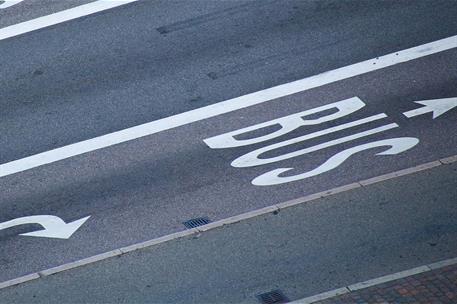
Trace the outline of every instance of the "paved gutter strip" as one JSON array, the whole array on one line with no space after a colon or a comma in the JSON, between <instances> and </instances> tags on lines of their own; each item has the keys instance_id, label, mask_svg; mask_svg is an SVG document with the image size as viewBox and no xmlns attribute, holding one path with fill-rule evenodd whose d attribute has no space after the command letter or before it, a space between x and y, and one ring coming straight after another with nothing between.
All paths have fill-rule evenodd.
<instances>
[{"instance_id":1,"label":"paved gutter strip","mask_svg":"<svg viewBox=\"0 0 457 304\"><path fill-rule=\"evenodd\" d=\"M213 222L209 224L198 227L196 228L201 232L202 232L210 230L227 225L233 224L241 221L256 217L262 215L275 212L279 212L279 209L277 205L272 205L274 206L271 206L259 209L231 217L221 220Z\"/></svg>"},{"instance_id":2,"label":"paved gutter strip","mask_svg":"<svg viewBox=\"0 0 457 304\"><path fill-rule=\"evenodd\" d=\"M186 230L167 235L154 239L147 241L141 243L135 244L121 248L120 249L121 254L124 254L141 249L150 247L163 243L173 240L181 238L195 234L197 234L200 232L197 228L193 228L193 229Z\"/></svg>"},{"instance_id":3,"label":"paved gutter strip","mask_svg":"<svg viewBox=\"0 0 457 304\"><path fill-rule=\"evenodd\" d=\"M17 285L33 280L97 262L125 254L137 250L147 248L170 241L193 235L197 235L203 232L235 223L262 215L278 212L282 209L313 201L340 193L345 192L372 184L402 176L408 175L440 166L457 162L457 155L431 162L368 179L324 191L281 203L223 219L200 227L174 233L150 240L117 249L104 253L44 270L0 283L0 290L9 287ZM437 269L450 265L457 264L457 258L439 262L372 280L355 284L293 302L299 304L311 303L335 296L346 289L350 291L371 286L376 282L385 282L401 278L397 276L401 274L408 276L418 273L413 271L421 270L421 272Z\"/></svg>"},{"instance_id":4,"label":"paved gutter strip","mask_svg":"<svg viewBox=\"0 0 457 304\"><path fill-rule=\"evenodd\" d=\"M346 287L342 288L341 288L326 292L316 295L303 299L291 302L289 303L292 304L309 304L327 299L331 298L348 293L350 293L350 290Z\"/></svg>"},{"instance_id":5,"label":"paved gutter strip","mask_svg":"<svg viewBox=\"0 0 457 304\"><path fill-rule=\"evenodd\" d=\"M456 264L457 264L457 257L455 258L446 260L438 262L429 265L427 266L433 270L449 266Z\"/></svg>"},{"instance_id":6,"label":"paved gutter strip","mask_svg":"<svg viewBox=\"0 0 457 304\"><path fill-rule=\"evenodd\" d=\"M346 287L340 288L302 299L291 302L289 304L311 304L320 301L332 298L343 294L361 290L367 288L385 283L412 276L418 274L427 272L438 269L457 264L457 258L453 258L451 259L445 260L430 264L421 266L392 274L358 283L350 285Z\"/></svg>"},{"instance_id":7,"label":"paved gutter strip","mask_svg":"<svg viewBox=\"0 0 457 304\"><path fill-rule=\"evenodd\" d=\"M347 286L347 288L351 291L355 291L381 284L414 275L432 270L427 265L425 266L421 266L411 269L404 271L399 272L381 277L354 284Z\"/></svg>"},{"instance_id":8,"label":"paved gutter strip","mask_svg":"<svg viewBox=\"0 0 457 304\"><path fill-rule=\"evenodd\" d=\"M449 164L455 162L457 162L457 155L449 157L448 158L440 159L440 162L443 164Z\"/></svg>"},{"instance_id":9,"label":"paved gutter strip","mask_svg":"<svg viewBox=\"0 0 457 304\"><path fill-rule=\"evenodd\" d=\"M439 160L412 167L407 169L401 170L383 175L368 179L360 181L359 183L363 186L365 186L383 181L410 174L415 173L433 168L445 164L441 162L443 160Z\"/></svg>"}]
</instances>

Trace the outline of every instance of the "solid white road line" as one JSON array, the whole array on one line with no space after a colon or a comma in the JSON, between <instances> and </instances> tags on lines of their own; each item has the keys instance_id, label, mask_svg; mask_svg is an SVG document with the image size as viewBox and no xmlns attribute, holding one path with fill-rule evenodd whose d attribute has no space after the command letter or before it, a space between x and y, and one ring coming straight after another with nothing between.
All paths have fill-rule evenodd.
<instances>
[{"instance_id":1,"label":"solid white road line","mask_svg":"<svg viewBox=\"0 0 457 304\"><path fill-rule=\"evenodd\" d=\"M99 0L83 5L65 10L52 14L16 24L0 29L0 40L2 40L47 27L92 14L114 8L119 6L138 1L139 0Z\"/></svg>"},{"instance_id":2,"label":"solid white road line","mask_svg":"<svg viewBox=\"0 0 457 304\"><path fill-rule=\"evenodd\" d=\"M151 247L171 241L194 235L200 234L210 230L233 224L271 213L277 213L284 209L296 206L302 204L310 203L316 200L370 185L403 176L431 169L436 167L449 165L457 162L457 154L450 157L413 167L353 183L345 185L274 205L258 209L234 216L216 221L199 227L170 234L150 240L120 248L107 252L51 268L0 283L0 290L6 288L44 277L101 261ZM304 299L297 303L310 303L303 300L326 298L336 295L342 292L350 292L349 288L345 287L309 298ZM457 264L457 257L456 259L443 261L428 265L429 269L436 269L450 265ZM354 288L359 285L350 285ZM367 282L373 283L373 279Z\"/></svg>"},{"instance_id":3,"label":"solid white road line","mask_svg":"<svg viewBox=\"0 0 457 304\"><path fill-rule=\"evenodd\" d=\"M75 156L139 138L181 126L205 119L256 105L282 97L328 84L398 64L441 52L457 47L457 35L373 59L368 60L313 76L228 100L179 114L115 132L34 155L0 165L0 177L6 176Z\"/></svg>"}]
</instances>

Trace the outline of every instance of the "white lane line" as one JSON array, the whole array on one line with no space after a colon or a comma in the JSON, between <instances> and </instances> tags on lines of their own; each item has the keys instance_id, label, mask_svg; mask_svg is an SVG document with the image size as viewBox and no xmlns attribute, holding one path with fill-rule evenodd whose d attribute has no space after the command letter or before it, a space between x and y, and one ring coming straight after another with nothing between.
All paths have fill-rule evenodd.
<instances>
[{"instance_id":1,"label":"white lane line","mask_svg":"<svg viewBox=\"0 0 457 304\"><path fill-rule=\"evenodd\" d=\"M0 29L0 40L2 40L47 27L82 17L130 3L138 1L139 0L99 0L86 4L41 17L6 27Z\"/></svg>"},{"instance_id":2,"label":"white lane line","mask_svg":"<svg viewBox=\"0 0 457 304\"><path fill-rule=\"evenodd\" d=\"M328 84L391 66L452 49L457 47L457 35L446 38L373 59L368 60L313 76L256 92L172 116L122 130L41 153L6 163L0 165L0 177L6 176L89 152L108 147L181 126L205 119L256 105L282 97Z\"/></svg>"},{"instance_id":3,"label":"white lane line","mask_svg":"<svg viewBox=\"0 0 457 304\"><path fill-rule=\"evenodd\" d=\"M319 199L331 196L373 184L385 181L431 169L440 166L446 166L457 162L457 154L450 157L398 171L392 172L388 174L375 177L368 180L363 180L299 198L258 209L223 219L199 227L170 234L164 236L138 243L72 262L61 265L7 281L0 282L0 290L6 288L44 277L95 263L100 261L130 253L139 250L150 248L154 246L190 236L199 234L228 225L230 225L271 213L279 212L284 209L290 208L299 205L313 202ZM442 261L427 266L431 269L436 269L455 264L457 264L457 257L456 259ZM342 292L349 292L350 290L346 287L331 291L313 297L323 297L327 298Z\"/></svg>"}]
</instances>

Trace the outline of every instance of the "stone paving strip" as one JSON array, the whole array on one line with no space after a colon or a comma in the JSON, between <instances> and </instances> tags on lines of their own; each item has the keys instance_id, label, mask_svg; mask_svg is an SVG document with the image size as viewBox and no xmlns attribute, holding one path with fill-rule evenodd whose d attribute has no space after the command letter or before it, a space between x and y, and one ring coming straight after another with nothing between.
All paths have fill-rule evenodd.
<instances>
[{"instance_id":1,"label":"stone paving strip","mask_svg":"<svg viewBox=\"0 0 457 304\"><path fill-rule=\"evenodd\" d=\"M395 304L404 303L427 304L453 304L457 303L457 264L451 265L410 276L353 291L349 291L331 298L309 302L304 300L292 303L339 304ZM454 263L457 263L457 259L454 259Z\"/></svg>"}]
</instances>

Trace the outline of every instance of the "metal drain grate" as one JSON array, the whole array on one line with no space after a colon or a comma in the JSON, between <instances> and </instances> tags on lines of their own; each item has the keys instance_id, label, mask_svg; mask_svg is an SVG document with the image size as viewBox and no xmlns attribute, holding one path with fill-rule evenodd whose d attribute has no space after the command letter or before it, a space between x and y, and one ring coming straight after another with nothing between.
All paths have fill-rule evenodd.
<instances>
[{"instance_id":1,"label":"metal drain grate","mask_svg":"<svg viewBox=\"0 0 457 304\"><path fill-rule=\"evenodd\" d=\"M184 224L186 228L190 229L194 228L207 224L211 223L211 221L206 217L203 217L199 218L191 219L182 223Z\"/></svg>"},{"instance_id":2,"label":"metal drain grate","mask_svg":"<svg viewBox=\"0 0 457 304\"><path fill-rule=\"evenodd\" d=\"M263 304L273 304L288 303L289 299L283 294L281 290L274 290L269 292L261 294L256 296L259 301Z\"/></svg>"}]
</instances>

